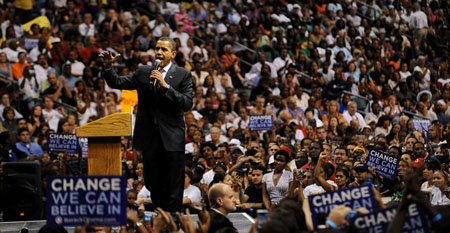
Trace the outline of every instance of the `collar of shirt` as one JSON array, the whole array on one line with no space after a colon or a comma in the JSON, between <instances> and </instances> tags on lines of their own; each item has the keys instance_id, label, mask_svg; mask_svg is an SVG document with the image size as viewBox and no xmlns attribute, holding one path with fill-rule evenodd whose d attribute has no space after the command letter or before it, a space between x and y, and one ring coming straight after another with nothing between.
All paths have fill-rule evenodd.
<instances>
[{"instance_id":1,"label":"collar of shirt","mask_svg":"<svg viewBox=\"0 0 450 233\"><path fill-rule=\"evenodd\" d=\"M163 73L162 72L163 78L165 78L167 73L171 67L172 66L172 62L169 63L169 64L164 67L161 68L165 71Z\"/></svg>"},{"instance_id":2,"label":"collar of shirt","mask_svg":"<svg viewBox=\"0 0 450 233\"><path fill-rule=\"evenodd\" d=\"M215 208L211 208L211 210L216 211L214 212L221 213L219 214L226 216L224 214Z\"/></svg>"}]
</instances>

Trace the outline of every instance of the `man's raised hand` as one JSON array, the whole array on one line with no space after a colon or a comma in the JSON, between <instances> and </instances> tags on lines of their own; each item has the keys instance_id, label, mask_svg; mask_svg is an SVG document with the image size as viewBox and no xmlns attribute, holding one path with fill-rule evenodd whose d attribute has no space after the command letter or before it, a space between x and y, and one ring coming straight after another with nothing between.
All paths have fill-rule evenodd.
<instances>
[{"instance_id":1,"label":"man's raised hand","mask_svg":"<svg viewBox=\"0 0 450 233\"><path fill-rule=\"evenodd\" d=\"M112 64L113 63L121 56L120 53L115 56L112 55L111 51L107 50L105 51L104 51L99 55L103 60L106 66L106 68L110 68Z\"/></svg>"}]
</instances>

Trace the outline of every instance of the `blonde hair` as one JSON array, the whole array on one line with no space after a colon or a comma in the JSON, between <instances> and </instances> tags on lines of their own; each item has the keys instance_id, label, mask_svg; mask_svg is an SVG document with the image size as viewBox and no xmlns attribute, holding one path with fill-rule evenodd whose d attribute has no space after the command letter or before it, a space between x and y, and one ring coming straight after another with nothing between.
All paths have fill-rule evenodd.
<instances>
[{"instance_id":1,"label":"blonde hair","mask_svg":"<svg viewBox=\"0 0 450 233\"><path fill-rule=\"evenodd\" d=\"M331 104L332 105L336 105L337 107L337 112L338 114L340 109L340 105L336 100L332 100L328 102L327 109L329 113L330 109Z\"/></svg>"}]
</instances>

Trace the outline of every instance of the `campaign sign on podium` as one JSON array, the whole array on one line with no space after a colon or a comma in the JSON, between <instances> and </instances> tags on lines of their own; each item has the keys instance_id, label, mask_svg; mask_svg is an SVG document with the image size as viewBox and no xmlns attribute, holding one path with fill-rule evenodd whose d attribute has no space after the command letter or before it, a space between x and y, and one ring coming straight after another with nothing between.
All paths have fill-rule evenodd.
<instances>
[{"instance_id":1,"label":"campaign sign on podium","mask_svg":"<svg viewBox=\"0 0 450 233\"><path fill-rule=\"evenodd\" d=\"M89 221L89 225L106 226L111 226L126 225L126 205L127 201L126 194L126 178L122 176L55 176L47 178L47 204L46 208L47 216L47 224L50 226L76 226L83 225L85 221Z\"/></svg>"}]
</instances>

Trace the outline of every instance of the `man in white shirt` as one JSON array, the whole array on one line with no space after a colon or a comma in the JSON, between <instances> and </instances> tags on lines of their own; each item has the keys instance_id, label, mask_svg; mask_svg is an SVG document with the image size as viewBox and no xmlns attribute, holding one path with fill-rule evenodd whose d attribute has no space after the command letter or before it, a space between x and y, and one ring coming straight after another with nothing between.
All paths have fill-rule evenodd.
<instances>
[{"instance_id":1,"label":"man in white shirt","mask_svg":"<svg viewBox=\"0 0 450 233\"><path fill-rule=\"evenodd\" d=\"M38 57L40 54L44 54L51 58L51 54L49 50L47 48L47 40L44 38L40 38L38 42L38 46L37 46L30 51L29 56L31 58L32 62L37 62L38 58Z\"/></svg>"},{"instance_id":2,"label":"man in white shirt","mask_svg":"<svg viewBox=\"0 0 450 233\"><path fill-rule=\"evenodd\" d=\"M71 66L71 71L73 76L77 77L81 77L83 73L85 66L83 63L75 59L79 58L78 57L77 53L74 51L70 51L69 54L69 58L66 64L70 64Z\"/></svg>"},{"instance_id":3,"label":"man in white shirt","mask_svg":"<svg viewBox=\"0 0 450 233\"><path fill-rule=\"evenodd\" d=\"M267 61L265 54L262 52L260 52L259 55L259 60L257 63L253 64L250 70L247 74L254 74L259 75L261 72L262 64L268 64L271 70L271 76L272 78L276 78L278 77L276 69L273 63Z\"/></svg>"},{"instance_id":4,"label":"man in white shirt","mask_svg":"<svg viewBox=\"0 0 450 233\"><path fill-rule=\"evenodd\" d=\"M338 12L336 11L343 10L342 6L341 5L337 0L334 0L328 4L327 9L334 12L335 15Z\"/></svg>"},{"instance_id":5,"label":"man in white shirt","mask_svg":"<svg viewBox=\"0 0 450 233\"><path fill-rule=\"evenodd\" d=\"M8 44L8 45L9 46L2 51L6 53L9 63L10 61L10 64L13 64L19 61L18 56L19 52L24 52L27 54L26 50L23 49L19 47L20 42L16 39L11 39Z\"/></svg>"},{"instance_id":6,"label":"man in white shirt","mask_svg":"<svg viewBox=\"0 0 450 233\"><path fill-rule=\"evenodd\" d=\"M177 22L176 31L171 33L170 36L172 38L179 38L181 43L182 48L183 47L187 47L187 42L189 38L189 35L185 32L184 31L184 24L182 21L178 21L180 22Z\"/></svg>"},{"instance_id":7,"label":"man in white shirt","mask_svg":"<svg viewBox=\"0 0 450 233\"><path fill-rule=\"evenodd\" d=\"M377 102L373 102L371 106L371 109L372 111L368 113L367 114L365 117L365 121L368 122L371 120L373 120L375 123L378 122L379 117L381 117L385 113L381 111L381 107L379 103Z\"/></svg>"},{"instance_id":8,"label":"man in white shirt","mask_svg":"<svg viewBox=\"0 0 450 233\"><path fill-rule=\"evenodd\" d=\"M289 56L287 48L282 48L280 57L275 58L273 62L274 67L275 65L276 72L282 75L286 72L289 64L293 63L293 62Z\"/></svg>"},{"instance_id":9,"label":"man in white shirt","mask_svg":"<svg viewBox=\"0 0 450 233\"><path fill-rule=\"evenodd\" d=\"M38 83L40 87L38 88L40 88L43 81L47 80L47 75L51 72L57 73L56 72L50 65L49 67L48 61L46 55L42 54L37 57L37 61L36 65L33 66Z\"/></svg>"},{"instance_id":10,"label":"man in white shirt","mask_svg":"<svg viewBox=\"0 0 450 233\"><path fill-rule=\"evenodd\" d=\"M183 205L188 205L186 204L195 205L199 205L201 201L201 192L199 188L191 184L192 179L194 175L192 171L190 169L186 169L185 174L184 188L183 197Z\"/></svg>"},{"instance_id":11,"label":"man in white shirt","mask_svg":"<svg viewBox=\"0 0 450 233\"><path fill-rule=\"evenodd\" d=\"M347 20L348 22L352 22L354 24L352 25L356 27L360 26L361 22L361 17L360 17L355 13L357 13L357 9L356 7L352 7L352 8L349 15L347 15Z\"/></svg>"},{"instance_id":12,"label":"man in white shirt","mask_svg":"<svg viewBox=\"0 0 450 233\"><path fill-rule=\"evenodd\" d=\"M208 72L203 70L202 63L198 62L194 63L194 68L192 71L192 77L194 81L195 79L195 86L202 86L204 82L204 81L209 74Z\"/></svg>"},{"instance_id":13,"label":"man in white shirt","mask_svg":"<svg viewBox=\"0 0 450 233\"><path fill-rule=\"evenodd\" d=\"M92 24L92 15L89 13L85 13L84 16L84 21L83 23L79 25L78 29L80 33L83 37L94 36L95 36L95 26L96 25Z\"/></svg>"},{"instance_id":14,"label":"man in white shirt","mask_svg":"<svg viewBox=\"0 0 450 233\"><path fill-rule=\"evenodd\" d=\"M348 107L346 111L344 111L343 116L344 119L350 124L352 120L358 120L360 128L360 129L364 127L366 124L363 117L360 113L356 112L357 110L357 106L356 102L352 101L351 101L349 102L348 103Z\"/></svg>"},{"instance_id":15,"label":"man in white shirt","mask_svg":"<svg viewBox=\"0 0 450 233\"><path fill-rule=\"evenodd\" d=\"M418 38L419 45L423 39L426 39L428 31L428 27L427 16L424 12L420 10L420 5L417 1L414 5L414 12L409 19L409 20L408 24L410 29L414 30L414 38Z\"/></svg>"},{"instance_id":16,"label":"man in white shirt","mask_svg":"<svg viewBox=\"0 0 450 233\"><path fill-rule=\"evenodd\" d=\"M157 38L161 37L163 29L166 27L170 29L170 25L165 21L163 15L160 13L158 13L155 19L151 21L150 21L148 25L152 31L153 36Z\"/></svg>"}]
</instances>

